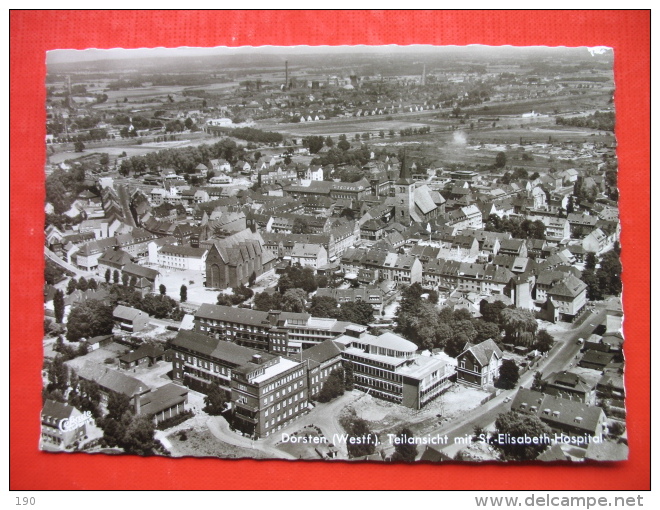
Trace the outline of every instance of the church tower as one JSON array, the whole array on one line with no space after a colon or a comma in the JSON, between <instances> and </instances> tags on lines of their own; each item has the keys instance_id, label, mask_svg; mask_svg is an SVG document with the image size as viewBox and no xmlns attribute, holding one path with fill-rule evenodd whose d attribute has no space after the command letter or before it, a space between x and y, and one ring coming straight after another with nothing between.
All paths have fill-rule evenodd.
<instances>
[{"instance_id":1,"label":"church tower","mask_svg":"<svg viewBox=\"0 0 660 510\"><path fill-rule=\"evenodd\" d=\"M395 182L394 186L396 202L396 221L405 225L409 225L411 220L411 212L414 206L414 182L410 173L410 169L407 163L405 149L402 157L400 175L399 179Z\"/></svg>"}]
</instances>

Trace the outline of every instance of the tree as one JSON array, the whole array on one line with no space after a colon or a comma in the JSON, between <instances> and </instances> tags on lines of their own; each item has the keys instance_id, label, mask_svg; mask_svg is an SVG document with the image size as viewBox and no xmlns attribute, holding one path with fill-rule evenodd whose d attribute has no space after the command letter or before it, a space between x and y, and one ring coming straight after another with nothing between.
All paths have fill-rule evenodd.
<instances>
[{"instance_id":1,"label":"tree","mask_svg":"<svg viewBox=\"0 0 660 510\"><path fill-rule=\"evenodd\" d=\"M340 140L337 145L338 148L343 151L348 151L350 148L350 142L344 139L345 140Z\"/></svg>"},{"instance_id":2,"label":"tree","mask_svg":"<svg viewBox=\"0 0 660 510\"><path fill-rule=\"evenodd\" d=\"M120 280L119 272L116 268L113 273L113 283L118 284Z\"/></svg>"},{"instance_id":3,"label":"tree","mask_svg":"<svg viewBox=\"0 0 660 510\"><path fill-rule=\"evenodd\" d=\"M77 285L77 289L83 291L81 292L86 292L84 291L88 290L88 281L83 277L81 277L78 281Z\"/></svg>"},{"instance_id":4,"label":"tree","mask_svg":"<svg viewBox=\"0 0 660 510\"><path fill-rule=\"evenodd\" d=\"M97 382L84 379L78 379L74 371L72 373L70 386L72 387L72 391L69 396L69 403L83 412L90 411L96 420L101 416L101 412L99 406L101 398L100 388Z\"/></svg>"},{"instance_id":5,"label":"tree","mask_svg":"<svg viewBox=\"0 0 660 510\"><path fill-rule=\"evenodd\" d=\"M352 363L347 363L344 369L344 389L347 391L352 391L354 387L354 374L353 367Z\"/></svg>"},{"instance_id":6,"label":"tree","mask_svg":"<svg viewBox=\"0 0 660 510\"><path fill-rule=\"evenodd\" d=\"M321 296L315 295L312 299L310 308L308 310L311 315L315 317L319 317L336 318L338 311L338 303L335 298L328 296Z\"/></svg>"},{"instance_id":7,"label":"tree","mask_svg":"<svg viewBox=\"0 0 660 510\"><path fill-rule=\"evenodd\" d=\"M364 301L355 301L357 302L346 303L342 303L340 309L340 320L351 322L358 324L367 325L373 321L373 307L368 303Z\"/></svg>"},{"instance_id":8,"label":"tree","mask_svg":"<svg viewBox=\"0 0 660 510\"><path fill-rule=\"evenodd\" d=\"M609 424L608 428L608 432L616 437L620 436L625 432L626 428L625 424L619 421L613 421Z\"/></svg>"},{"instance_id":9,"label":"tree","mask_svg":"<svg viewBox=\"0 0 660 510\"><path fill-rule=\"evenodd\" d=\"M75 152L83 152L85 148L85 146L83 142L81 141L76 141L74 144L74 148Z\"/></svg>"},{"instance_id":10,"label":"tree","mask_svg":"<svg viewBox=\"0 0 660 510\"><path fill-rule=\"evenodd\" d=\"M184 303L185 302L187 301L187 286L182 284L180 290L180 302Z\"/></svg>"},{"instance_id":11,"label":"tree","mask_svg":"<svg viewBox=\"0 0 660 510\"><path fill-rule=\"evenodd\" d=\"M78 341L81 337L90 338L96 336L111 334L113 326L113 308L97 300L89 300L73 307L68 317L67 324L67 339L71 341Z\"/></svg>"},{"instance_id":12,"label":"tree","mask_svg":"<svg viewBox=\"0 0 660 510\"><path fill-rule=\"evenodd\" d=\"M501 301L495 301L491 303L484 299L480 304L480 311L482 318L485 322L490 322L499 325L501 324L501 319L500 315L502 310L506 308L506 305Z\"/></svg>"},{"instance_id":13,"label":"tree","mask_svg":"<svg viewBox=\"0 0 660 510\"><path fill-rule=\"evenodd\" d=\"M305 309L307 294L303 289L297 288L292 288L285 292L282 299L282 310L288 312L301 313L305 311Z\"/></svg>"},{"instance_id":14,"label":"tree","mask_svg":"<svg viewBox=\"0 0 660 510\"><path fill-rule=\"evenodd\" d=\"M325 145L330 148L333 147L334 143L333 138L332 140L331 136L327 136L325 140Z\"/></svg>"},{"instance_id":15,"label":"tree","mask_svg":"<svg viewBox=\"0 0 660 510\"><path fill-rule=\"evenodd\" d=\"M248 286L252 287L255 283L257 278L256 272L253 271L250 276L248 282Z\"/></svg>"},{"instance_id":16,"label":"tree","mask_svg":"<svg viewBox=\"0 0 660 510\"><path fill-rule=\"evenodd\" d=\"M506 154L501 151L497 153L495 161L495 168L500 169L505 167L507 161Z\"/></svg>"},{"instance_id":17,"label":"tree","mask_svg":"<svg viewBox=\"0 0 660 510\"><path fill-rule=\"evenodd\" d=\"M165 296L166 292L166 286L164 284L160 284L159 287L159 292L161 296Z\"/></svg>"},{"instance_id":18,"label":"tree","mask_svg":"<svg viewBox=\"0 0 660 510\"><path fill-rule=\"evenodd\" d=\"M124 443L124 439L126 430L132 419L131 411L127 411L124 415L117 419L107 416L102 419L99 424L103 430L103 440L106 445L112 447L122 447Z\"/></svg>"},{"instance_id":19,"label":"tree","mask_svg":"<svg viewBox=\"0 0 660 510\"><path fill-rule=\"evenodd\" d=\"M538 326L535 316L531 311L519 308L505 308L501 313L502 322L507 338L515 344L520 345L526 343L526 338L530 336L523 334L528 332L533 338Z\"/></svg>"},{"instance_id":20,"label":"tree","mask_svg":"<svg viewBox=\"0 0 660 510\"><path fill-rule=\"evenodd\" d=\"M334 369L330 374L324 383L321 390L318 395L317 400L322 403L328 402L333 399L344 394L344 375L342 369Z\"/></svg>"},{"instance_id":21,"label":"tree","mask_svg":"<svg viewBox=\"0 0 660 510\"><path fill-rule=\"evenodd\" d=\"M414 441L414 436L412 432L409 428L405 427L399 431L395 440L395 451L391 459L394 462L415 462L418 453L417 446Z\"/></svg>"},{"instance_id":22,"label":"tree","mask_svg":"<svg viewBox=\"0 0 660 510\"><path fill-rule=\"evenodd\" d=\"M322 149L325 141L322 136L309 136L302 139L303 146L308 148L310 153L314 154L318 152Z\"/></svg>"},{"instance_id":23,"label":"tree","mask_svg":"<svg viewBox=\"0 0 660 510\"><path fill-rule=\"evenodd\" d=\"M117 421L121 420L125 413L133 411L130 398L125 394L114 392L110 392L108 397L107 406L107 418L109 418Z\"/></svg>"},{"instance_id":24,"label":"tree","mask_svg":"<svg viewBox=\"0 0 660 510\"><path fill-rule=\"evenodd\" d=\"M154 435L155 430L152 419L146 415L134 415L123 436L122 445L126 453L140 455L153 455L157 444Z\"/></svg>"},{"instance_id":25,"label":"tree","mask_svg":"<svg viewBox=\"0 0 660 510\"><path fill-rule=\"evenodd\" d=\"M77 288L77 282L75 278L71 278L68 283L66 291L67 295L69 295L73 293Z\"/></svg>"},{"instance_id":26,"label":"tree","mask_svg":"<svg viewBox=\"0 0 660 510\"><path fill-rule=\"evenodd\" d=\"M595 270L596 268L597 260L596 255L592 252L588 252L585 258L585 269L591 270Z\"/></svg>"},{"instance_id":27,"label":"tree","mask_svg":"<svg viewBox=\"0 0 660 510\"><path fill-rule=\"evenodd\" d=\"M306 219L301 217L295 217L292 227L292 234L310 234L311 232L310 228Z\"/></svg>"},{"instance_id":28,"label":"tree","mask_svg":"<svg viewBox=\"0 0 660 510\"><path fill-rule=\"evenodd\" d=\"M516 364L513 360L508 359L504 359L499 369L499 373L498 386L504 389L514 389L519 379L519 370Z\"/></svg>"},{"instance_id":29,"label":"tree","mask_svg":"<svg viewBox=\"0 0 660 510\"><path fill-rule=\"evenodd\" d=\"M516 411L508 411L510 412L500 414L495 422L496 428L495 438L502 437L508 439L501 442L496 440L493 444L503 453L505 460L534 460L547 446L547 442L542 441L542 439L551 437L551 431L536 415L520 413ZM527 444L526 438L534 438L539 437L538 445L531 442ZM515 440L520 437L519 441Z\"/></svg>"},{"instance_id":30,"label":"tree","mask_svg":"<svg viewBox=\"0 0 660 510\"><path fill-rule=\"evenodd\" d=\"M601 288L600 280L596 275L595 271L590 269L585 269L582 274L581 280L587 285L587 296L589 300L599 300L603 298L603 292Z\"/></svg>"},{"instance_id":31,"label":"tree","mask_svg":"<svg viewBox=\"0 0 660 510\"><path fill-rule=\"evenodd\" d=\"M615 295L619 295L622 289L621 278L621 274L622 268L619 255L616 251L612 250L603 255L600 262L600 266L596 272L596 276L598 279L601 291L605 294Z\"/></svg>"},{"instance_id":32,"label":"tree","mask_svg":"<svg viewBox=\"0 0 660 510\"><path fill-rule=\"evenodd\" d=\"M64 297L64 293L58 289L55 293L53 301L54 311L56 323L61 324L63 320L65 308Z\"/></svg>"},{"instance_id":33,"label":"tree","mask_svg":"<svg viewBox=\"0 0 660 510\"><path fill-rule=\"evenodd\" d=\"M534 345L534 348L541 352L548 352L552 347L554 343L554 339L552 335L550 335L547 331L543 329L544 330L539 330L536 337L536 341Z\"/></svg>"},{"instance_id":34,"label":"tree","mask_svg":"<svg viewBox=\"0 0 660 510\"><path fill-rule=\"evenodd\" d=\"M569 198L568 203L566 209L567 214L575 213L574 212L575 208L574 203L574 198L572 194Z\"/></svg>"},{"instance_id":35,"label":"tree","mask_svg":"<svg viewBox=\"0 0 660 510\"><path fill-rule=\"evenodd\" d=\"M537 371L534 374L533 381L531 386L531 390L534 391L543 392L545 385L542 379L542 375L541 372Z\"/></svg>"},{"instance_id":36,"label":"tree","mask_svg":"<svg viewBox=\"0 0 660 510\"><path fill-rule=\"evenodd\" d=\"M59 355L54 358L49 367L48 372L48 379L49 383L47 388L49 392L54 390L58 390L65 392L69 384L69 375L67 367L64 363L64 356Z\"/></svg>"},{"instance_id":37,"label":"tree","mask_svg":"<svg viewBox=\"0 0 660 510\"><path fill-rule=\"evenodd\" d=\"M105 281L108 285L110 283L111 277L111 272L110 268L107 268L105 272Z\"/></svg>"},{"instance_id":38,"label":"tree","mask_svg":"<svg viewBox=\"0 0 660 510\"><path fill-rule=\"evenodd\" d=\"M464 334L458 334L452 336L445 344L444 351L448 356L456 358L464 349L466 344L469 342L469 338Z\"/></svg>"},{"instance_id":39,"label":"tree","mask_svg":"<svg viewBox=\"0 0 660 510\"><path fill-rule=\"evenodd\" d=\"M129 282L130 278L128 274L126 273L122 273L122 278L121 276L122 284L123 286L127 286Z\"/></svg>"},{"instance_id":40,"label":"tree","mask_svg":"<svg viewBox=\"0 0 660 510\"><path fill-rule=\"evenodd\" d=\"M478 319L474 319L472 323L477 333L475 341L480 343L485 340L490 339L498 340L500 336L500 330L498 325L492 322L488 322Z\"/></svg>"},{"instance_id":41,"label":"tree","mask_svg":"<svg viewBox=\"0 0 660 510\"><path fill-rule=\"evenodd\" d=\"M262 292L255 295L253 302L253 308L257 310L264 311L276 310L281 309L281 305L282 295L276 292L271 294L266 292Z\"/></svg>"},{"instance_id":42,"label":"tree","mask_svg":"<svg viewBox=\"0 0 660 510\"><path fill-rule=\"evenodd\" d=\"M220 415L226 410L228 400L226 393L218 384L214 382L209 387L207 394L204 398L204 402L205 406L203 410L210 415Z\"/></svg>"},{"instance_id":43,"label":"tree","mask_svg":"<svg viewBox=\"0 0 660 510\"><path fill-rule=\"evenodd\" d=\"M364 441L353 443L349 441L346 445L348 452L350 458L360 457L373 454L375 450L378 440L378 436L370 430L368 422L358 417L354 414L350 414L340 419L340 423L344 430L348 433L349 437L361 438L365 437Z\"/></svg>"},{"instance_id":44,"label":"tree","mask_svg":"<svg viewBox=\"0 0 660 510\"><path fill-rule=\"evenodd\" d=\"M98 284L96 280L92 278L91 277L88 281L88 289L91 290L97 290L98 288Z\"/></svg>"}]
</instances>

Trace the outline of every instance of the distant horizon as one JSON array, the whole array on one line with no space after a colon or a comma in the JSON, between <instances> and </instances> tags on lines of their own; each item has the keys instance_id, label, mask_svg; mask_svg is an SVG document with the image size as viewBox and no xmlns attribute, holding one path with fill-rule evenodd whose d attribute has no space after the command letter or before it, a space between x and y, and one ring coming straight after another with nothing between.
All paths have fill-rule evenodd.
<instances>
[{"instance_id":1,"label":"distant horizon","mask_svg":"<svg viewBox=\"0 0 660 510\"><path fill-rule=\"evenodd\" d=\"M399 45L391 44L389 45L320 45L274 46L270 45L256 46L179 47L173 48L162 47L150 48L119 48L57 49L47 51L46 60L47 65L77 63L87 63L96 61L151 58L172 57L185 57L230 56L242 53L259 54L295 54L299 55L325 53L432 53L442 51L462 49L467 50L499 51L544 50L560 49L565 50L587 50L593 55L607 53L612 49L604 46L595 47L581 46L577 47L557 46L493 46L477 44L460 46L456 45L446 45L438 46L423 44Z\"/></svg>"}]
</instances>

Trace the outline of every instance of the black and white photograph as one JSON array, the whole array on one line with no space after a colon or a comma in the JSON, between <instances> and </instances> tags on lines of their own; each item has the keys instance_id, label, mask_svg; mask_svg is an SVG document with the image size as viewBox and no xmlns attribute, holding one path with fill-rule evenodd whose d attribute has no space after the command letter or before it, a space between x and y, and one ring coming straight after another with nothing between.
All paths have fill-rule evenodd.
<instances>
[{"instance_id":1,"label":"black and white photograph","mask_svg":"<svg viewBox=\"0 0 660 510\"><path fill-rule=\"evenodd\" d=\"M46 55L44 351L40 449L47 452L328 461L412 462L623 461L628 455L614 93L614 51L607 47L388 46L294 46L53 50Z\"/></svg>"}]
</instances>

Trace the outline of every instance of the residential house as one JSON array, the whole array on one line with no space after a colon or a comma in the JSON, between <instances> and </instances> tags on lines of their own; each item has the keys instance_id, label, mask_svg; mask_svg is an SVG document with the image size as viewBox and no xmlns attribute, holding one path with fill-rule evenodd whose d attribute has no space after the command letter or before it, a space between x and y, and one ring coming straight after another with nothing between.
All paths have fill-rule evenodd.
<instances>
[{"instance_id":1,"label":"residential house","mask_svg":"<svg viewBox=\"0 0 660 510\"><path fill-rule=\"evenodd\" d=\"M544 393L566 399L578 401L591 405L595 405L596 401L596 396L595 385L590 383L583 377L579 374L571 371L563 371L550 374L544 382Z\"/></svg>"},{"instance_id":2,"label":"residential house","mask_svg":"<svg viewBox=\"0 0 660 510\"><path fill-rule=\"evenodd\" d=\"M161 267L170 268L181 270L192 270L202 272L206 270L206 259L208 252L208 248L194 248L190 246L180 246L169 244L162 247L157 254L157 262Z\"/></svg>"},{"instance_id":3,"label":"residential house","mask_svg":"<svg viewBox=\"0 0 660 510\"><path fill-rule=\"evenodd\" d=\"M125 274L128 279L128 283L132 288L140 293L142 297L150 293L152 293L158 288L160 280L160 275L159 271L136 264L130 263L124 266L122 273L122 280Z\"/></svg>"},{"instance_id":4,"label":"residential house","mask_svg":"<svg viewBox=\"0 0 660 510\"><path fill-rule=\"evenodd\" d=\"M594 350L588 350L581 358L578 364L580 367L587 368L603 372L613 361L616 355L613 353L602 352Z\"/></svg>"},{"instance_id":5,"label":"residential house","mask_svg":"<svg viewBox=\"0 0 660 510\"><path fill-rule=\"evenodd\" d=\"M458 364L456 369L457 375L457 381L467 385L476 386L483 388L493 384L498 375L503 355L502 351L492 339L489 339L475 345L467 343L463 351L457 357Z\"/></svg>"},{"instance_id":6,"label":"residential house","mask_svg":"<svg viewBox=\"0 0 660 510\"><path fill-rule=\"evenodd\" d=\"M550 428L553 433L567 435L571 437L591 438L601 436L604 431L606 416L602 409L576 400L570 400L526 389L521 387L512 401L511 409L523 413L528 413L536 416ZM587 448L589 441L584 444L575 444L579 447Z\"/></svg>"},{"instance_id":7,"label":"residential house","mask_svg":"<svg viewBox=\"0 0 660 510\"><path fill-rule=\"evenodd\" d=\"M586 252L594 253L598 255L605 251L612 244L610 238L604 233L602 229L597 228L583 238L582 245Z\"/></svg>"},{"instance_id":8,"label":"residential house","mask_svg":"<svg viewBox=\"0 0 660 510\"><path fill-rule=\"evenodd\" d=\"M459 233L466 229L483 229L483 220L481 212L476 205L469 205L451 211L446 215L447 225L456 228L457 232Z\"/></svg>"},{"instance_id":9,"label":"residential house","mask_svg":"<svg viewBox=\"0 0 660 510\"><path fill-rule=\"evenodd\" d=\"M108 345L112 344L114 338L113 335L101 335L86 339L88 346L88 352L94 351L102 347L108 346Z\"/></svg>"},{"instance_id":10,"label":"residential house","mask_svg":"<svg viewBox=\"0 0 660 510\"><path fill-rule=\"evenodd\" d=\"M315 270L328 264L327 252L323 246L318 244L296 243L293 248L291 255L292 264L299 264L304 267L309 267Z\"/></svg>"},{"instance_id":11,"label":"residential house","mask_svg":"<svg viewBox=\"0 0 660 510\"><path fill-rule=\"evenodd\" d=\"M41 414L41 437L40 448L46 450L53 450L71 448L76 442L81 443L87 435L87 423L94 422L89 411L83 414L76 408L67 404L48 399L44 402Z\"/></svg>"},{"instance_id":12,"label":"residential house","mask_svg":"<svg viewBox=\"0 0 660 510\"><path fill-rule=\"evenodd\" d=\"M115 325L123 331L127 331L133 333L143 331L149 323L150 316L146 312L133 308L122 305L117 305L113 312L113 318L115 322Z\"/></svg>"},{"instance_id":13,"label":"residential house","mask_svg":"<svg viewBox=\"0 0 660 510\"><path fill-rule=\"evenodd\" d=\"M142 395L150 390L149 386L138 379L127 375L117 370L111 369L104 365L84 360L74 360L76 359L65 362L77 375L81 379L96 382L99 386L101 397L101 404L106 405L111 394L124 395L132 399L137 395Z\"/></svg>"},{"instance_id":14,"label":"residential house","mask_svg":"<svg viewBox=\"0 0 660 510\"><path fill-rule=\"evenodd\" d=\"M135 368L141 366L150 366L163 359L164 351L161 347L148 344L143 344L134 351L125 354L119 358L119 364L120 368L125 369Z\"/></svg>"},{"instance_id":15,"label":"residential house","mask_svg":"<svg viewBox=\"0 0 660 510\"><path fill-rule=\"evenodd\" d=\"M550 289L546 291L548 298L552 300L558 314L559 320L572 321L582 312L586 305L586 294L587 288L586 284L571 274L560 282L553 285Z\"/></svg>"},{"instance_id":16,"label":"residential house","mask_svg":"<svg viewBox=\"0 0 660 510\"><path fill-rule=\"evenodd\" d=\"M380 288L374 287L362 287L360 288L337 289L335 288L319 288L316 292L316 297L330 297L336 300L340 305L344 303L353 303L361 301L370 304L376 313L382 314L385 303L385 294Z\"/></svg>"}]
</instances>

